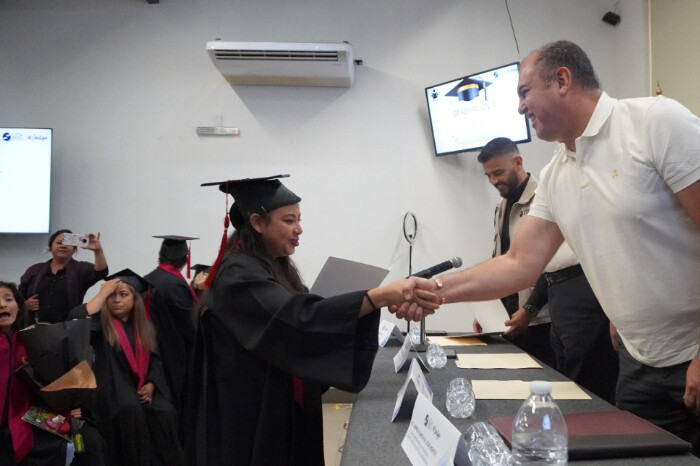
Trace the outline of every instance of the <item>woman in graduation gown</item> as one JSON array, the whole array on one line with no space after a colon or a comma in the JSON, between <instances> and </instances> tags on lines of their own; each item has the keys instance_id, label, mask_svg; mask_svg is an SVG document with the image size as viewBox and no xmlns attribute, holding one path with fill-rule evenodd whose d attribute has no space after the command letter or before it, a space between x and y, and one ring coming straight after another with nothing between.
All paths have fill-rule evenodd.
<instances>
[{"instance_id":1,"label":"woman in graduation gown","mask_svg":"<svg viewBox=\"0 0 700 466\"><path fill-rule=\"evenodd\" d=\"M128 269L124 269L103 284L97 295L87 303L72 310L70 314L72 318L92 317L94 321L92 343L95 350L94 370L99 391L93 408L99 418L97 426L107 442L111 466L182 465L184 457L177 435L177 415L169 399L169 392L156 349L154 330L146 317L143 301L139 293L146 290L148 283Z\"/></svg>"},{"instance_id":2,"label":"woman in graduation gown","mask_svg":"<svg viewBox=\"0 0 700 466\"><path fill-rule=\"evenodd\" d=\"M236 230L228 242L223 261L212 268L213 283L200 314L186 426L191 429L185 440L188 465L324 465L321 394L330 386L353 392L359 392L368 381L378 345L379 307L404 303L401 281L367 291L359 291L325 299L308 293L290 257L295 252L301 234L299 198L274 177L223 182L219 189L233 195L235 201L229 215Z\"/></svg>"},{"instance_id":3,"label":"woman in graduation gown","mask_svg":"<svg viewBox=\"0 0 700 466\"><path fill-rule=\"evenodd\" d=\"M15 284L0 281L0 362L0 450L0 466L62 466L66 465L67 443L63 438L33 426L22 420L22 416L33 406L45 408L44 404L26 381L17 375L17 369L27 363L27 353L17 332L26 327L31 320L24 306L24 300ZM78 432L83 436L84 452L75 454L70 464L74 466L101 466L105 464L104 453L105 447L102 439L92 426L84 423ZM81 418L80 410L76 409L71 412L74 417Z\"/></svg>"}]
</instances>

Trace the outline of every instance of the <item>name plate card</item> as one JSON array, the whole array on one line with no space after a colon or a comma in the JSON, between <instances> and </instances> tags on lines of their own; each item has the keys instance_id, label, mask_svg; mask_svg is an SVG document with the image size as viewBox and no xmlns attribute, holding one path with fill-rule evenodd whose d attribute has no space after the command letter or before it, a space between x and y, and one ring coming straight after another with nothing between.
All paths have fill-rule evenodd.
<instances>
[{"instance_id":1,"label":"name plate card","mask_svg":"<svg viewBox=\"0 0 700 466\"><path fill-rule=\"evenodd\" d=\"M384 347L390 338L394 337L403 343L405 340L404 336L395 324L386 320L382 320L379 326L378 337L378 342L379 346Z\"/></svg>"},{"instance_id":2,"label":"name plate card","mask_svg":"<svg viewBox=\"0 0 700 466\"><path fill-rule=\"evenodd\" d=\"M412 382L419 393L432 402L433 394L421 369L421 367L417 359L412 359L407 377L402 387L398 392L394 410L393 412L391 421L393 422L398 414L404 398L409 382Z\"/></svg>"},{"instance_id":3,"label":"name plate card","mask_svg":"<svg viewBox=\"0 0 700 466\"><path fill-rule=\"evenodd\" d=\"M453 466L456 449L461 436L460 431L425 397L419 393L414 406L413 413L408 429L401 445L413 466Z\"/></svg>"}]
</instances>

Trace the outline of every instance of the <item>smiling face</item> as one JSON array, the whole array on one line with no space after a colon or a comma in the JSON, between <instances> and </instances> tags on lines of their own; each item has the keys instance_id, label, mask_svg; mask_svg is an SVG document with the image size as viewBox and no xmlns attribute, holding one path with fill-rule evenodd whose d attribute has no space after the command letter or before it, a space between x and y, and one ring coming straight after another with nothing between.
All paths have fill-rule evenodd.
<instances>
[{"instance_id":1,"label":"smiling face","mask_svg":"<svg viewBox=\"0 0 700 466\"><path fill-rule=\"evenodd\" d=\"M524 60L520 69L518 85L519 106L518 111L529 119L532 127L539 138L545 141L562 141L559 127L562 121L562 116L559 106L559 87L554 76L548 83L540 77L540 71L535 62L538 53L535 53Z\"/></svg>"},{"instance_id":2,"label":"smiling face","mask_svg":"<svg viewBox=\"0 0 700 466\"><path fill-rule=\"evenodd\" d=\"M120 283L115 292L110 295L107 299L106 305L108 310L113 317L124 321L128 321L134 306L134 293L129 285L125 283Z\"/></svg>"},{"instance_id":3,"label":"smiling face","mask_svg":"<svg viewBox=\"0 0 700 466\"><path fill-rule=\"evenodd\" d=\"M50 251L55 259L68 259L74 254L77 249L75 246L66 245L62 244L63 237L64 233L60 233L62 234L58 234L51 244Z\"/></svg>"},{"instance_id":4,"label":"smiling face","mask_svg":"<svg viewBox=\"0 0 700 466\"><path fill-rule=\"evenodd\" d=\"M301 218L299 204L294 204L273 209L265 218L254 213L251 217L251 223L254 229L261 235L267 251L274 258L284 257L294 254L296 248L299 244L299 236L302 234L303 230L300 224Z\"/></svg>"},{"instance_id":5,"label":"smiling face","mask_svg":"<svg viewBox=\"0 0 700 466\"><path fill-rule=\"evenodd\" d=\"M0 330L8 334L11 333L12 326L16 320L19 310L19 306L11 289L4 287L0 287Z\"/></svg>"},{"instance_id":6,"label":"smiling face","mask_svg":"<svg viewBox=\"0 0 700 466\"><path fill-rule=\"evenodd\" d=\"M499 192L502 197L505 197L516 190L521 183L520 176L520 171L522 171L522 158L516 154L503 154L505 155L496 156L483 163L483 170L489 181Z\"/></svg>"}]
</instances>

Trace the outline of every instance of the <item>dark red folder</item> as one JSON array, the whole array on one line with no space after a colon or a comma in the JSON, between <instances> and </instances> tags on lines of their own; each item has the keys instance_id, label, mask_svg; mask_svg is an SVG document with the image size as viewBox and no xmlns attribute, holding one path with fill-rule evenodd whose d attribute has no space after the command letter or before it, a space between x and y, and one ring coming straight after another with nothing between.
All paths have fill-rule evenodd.
<instances>
[{"instance_id":1,"label":"dark red folder","mask_svg":"<svg viewBox=\"0 0 700 466\"><path fill-rule=\"evenodd\" d=\"M643 419L638 417L627 411L616 410L599 412L572 413L564 415L569 435L568 444L569 460L665 455L689 453L691 447L689 443ZM513 417L505 418L487 418L509 445L511 445Z\"/></svg>"}]
</instances>

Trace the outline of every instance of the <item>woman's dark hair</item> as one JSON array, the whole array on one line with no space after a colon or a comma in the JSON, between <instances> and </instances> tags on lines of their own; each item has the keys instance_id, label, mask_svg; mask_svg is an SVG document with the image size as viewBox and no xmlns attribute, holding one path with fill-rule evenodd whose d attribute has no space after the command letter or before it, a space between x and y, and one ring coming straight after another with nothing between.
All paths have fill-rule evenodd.
<instances>
[{"instance_id":1,"label":"woman's dark hair","mask_svg":"<svg viewBox=\"0 0 700 466\"><path fill-rule=\"evenodd\" d=\"M15 332L24 328L25 328L31 324L29 313L24 307L25 301L18 289L15 283L0 281L0 288L8 288L12 293L18 307L18 310L15 322L12 325L12 331Z\"/></svg>"},{"instance_id":2,"label":"woman's dark hair","mask_svg":"<svg viewBox=\"0 0 700 466\"><path fill-rule=\"evenodd\" d=\"M71 233L72 235L72 231L68 229L62 229L55 232L49 237L48 244L48 251L52 250L51 249L52 244L55 240L58 235L65 233ZM77 252L77 247L73 246L74 250L74 253Z\"/></svg>"},{"instance_id":3,"label":"woman's dark hair","mask_svg":"<svg viewBox=\"0 0 700 466\"><path fill-rule=\"evenodd\" d=\"M252 226L248 219L240 228L235 230L233 234L228 240L226 248L225 256L238 251L256 258L262 262L266 270L272 275L275 280L292 293L297 294L307 293L308 289L304 284L294 263L289 256L274 258L270 256L265 247L262 237ZM270 222L270 217L269 213L259 214L263 222Z\"/></svg>"}]
</instances>

